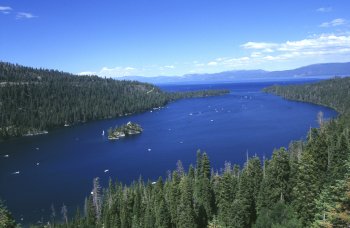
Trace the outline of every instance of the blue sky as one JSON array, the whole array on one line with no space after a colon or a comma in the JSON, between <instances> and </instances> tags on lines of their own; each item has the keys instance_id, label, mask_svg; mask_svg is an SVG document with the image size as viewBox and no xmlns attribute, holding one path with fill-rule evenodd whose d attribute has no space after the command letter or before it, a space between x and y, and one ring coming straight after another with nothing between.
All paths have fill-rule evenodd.
<instances>
[{"instance_id":1,"label":"blue sky","mask_svg":"<svg viewBox=\"0 0 350 228\"><path fill-rule=\"evenodd\" d=\"M295 1L267 0L241 0L132 0L124 1L108 0L102 1L60 0L54 1L40 0L32 1L6 0L0 2L0 60L35 67L51 68L76 73L97 74L102 76L115 77L133 75L151 76L164 75L179 75L197 73L210 73L230 70L247 69L281 70L293 68L314 63L350 61L350 1L344 0Z\"/></svg>"}]
</instances>

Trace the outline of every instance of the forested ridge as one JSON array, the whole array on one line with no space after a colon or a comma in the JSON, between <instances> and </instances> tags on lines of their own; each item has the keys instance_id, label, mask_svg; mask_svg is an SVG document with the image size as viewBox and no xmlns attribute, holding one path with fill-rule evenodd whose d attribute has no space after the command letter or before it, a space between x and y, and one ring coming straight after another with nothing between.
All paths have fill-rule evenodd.
<instances>
[{"instance_id":1,"label":"forested ridge","mask_svg":"<svg viewBox=\"0 0 350 228\"><path fill-rule=\"evenodd\" d=\"M335 78L314 83L302 85L294 85L280 86L276 85L264 89L265 92L272 93L283 97L288 99L313 103L330 107L336 110L342 114L350 114L350 77L341 78L336 76Z\"/></svg>"},{"instance_id":2,"label":"forested ridge","mask_svg":"<svg viewBox=\"0 0 350 228\"><path fill-rule=\"evenodd\" d=\"M133 81L123 81L97 77L99 76L79 76L54 70L38 69L2 62L0 62L0 139L15 136L29 135L42 133L52 128L67 125L75 124L91 120L111 118L145 111L152 108L163 106L169 102L183 98L199 97L217 95L228 93L228 90L210 90L187 92L168 93L161 90L157 87L150 84Z\"/></svg>"}]
</instances>

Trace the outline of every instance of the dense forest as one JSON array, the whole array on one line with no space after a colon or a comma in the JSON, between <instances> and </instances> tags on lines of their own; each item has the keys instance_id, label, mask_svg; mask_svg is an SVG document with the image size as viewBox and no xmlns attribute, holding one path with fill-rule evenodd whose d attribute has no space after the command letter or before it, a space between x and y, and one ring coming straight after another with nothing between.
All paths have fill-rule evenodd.
<instances>
[{"instance_id":1,"label":"dense forest","mask_svg":"<svg viewBox=\"0 0 350 228\"><path fill-rule=\"evenodd\" d=\"M156 182L138 180L127 186L117 181L110 181L109 186L102 188L99 183L99 179L95 178L92 183L92 194L86 198L84 208L78 208L74 217L69 217L66 206L54 209L51 217L46 227L208 227L253 227L257 228L288 227L292 228L303 227L350 227L350 161L349 104L350 96L348 90L350 86L350 78L338 79L338 78L313 84L293 86L275 86L265 90L293 99L322 104L332 107L342 114L336 119L325 121L321 113L318 116L319 128L309 129L306 141L297 141L291 142L288 148L281 148L274 151L271 158L250 157L242 167L226 162L222 170L213 170L210 165L210 161L207 153L198 151L196 164L187 168L183 167L181 160L177 164L177 169L168 173L166 179L159 178ZM14 227L9 213L4 208L5 213L0 217L9 223L8 227ZM317 93L319 97L312 99ZM340 97L345 103L339 102Z\"/></svg>"},{"instance_id":2,"label":"dense forest","mask_svg":"<svg viewBox=\"0 0 350 228\"><path fill-rule=\"evenodd\" d=\"M55 127L80 123L91 120L111 118L145 111L152 108L166 105L167 103L178 99L218 95L230 92L225 90L210 90L186 92L168 93L161 90L157 87L150 84L133 81L123 81L97 77L99 76L79 76L54 70L38 69L0 62L0 140L6 137L38 134L43 133Z\"/></svg>"},{"instance_id":3,"label":"dense forest","mask_svg":"<svg viewBox=\"0 0 350 228\"><path fill-rule=\"evenodd\" d=\"M317 83L308 84L302 85L275 86L269 87L264 89L265 92L272 93L283 97L288 99L309 102L330 107L334 109L343 114L347 114L350 113L350 77L341 78L336 76L335 78L328 80L321 81Z\"/></svg>"}]
</instances>

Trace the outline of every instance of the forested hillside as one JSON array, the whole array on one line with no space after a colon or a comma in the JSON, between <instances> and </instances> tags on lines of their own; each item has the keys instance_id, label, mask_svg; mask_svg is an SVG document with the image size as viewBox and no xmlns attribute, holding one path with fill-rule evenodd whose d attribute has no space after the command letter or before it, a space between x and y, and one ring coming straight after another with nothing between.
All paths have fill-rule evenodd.
<instances>
[{"instance_id":1,"label":"forested hillside","mask_svg":"<svg viewBox=\"0 0 350 228\"><path fill-rule=\"evenodd\" d=\"M111 118L144 111L154 107L163 106L169 102L177 99L195 97L218 95L229 92L225 90L213 90L179 93L169 93L161 91L158 87L145 83L105 79L95 76L79 76L54 70L38 69L0 62L0 139L12 136L28 135L42 133L54 127L74 124L91 120Z\"/></svg>"},{"instance_id":2,"label":"forested hillside","mask_svg":"<svg viewBox=\"0 0 350 228\"><path fill-rule=\"evenodd\" d=\"M49 218L51 227L185 227L254 227L258 228L281 227L350 227L350 138L347 99L337 100L347 92L345 88L349 85L350 79L334 79L310 85L274 87L265 90L284 95L289 98L296 97L300 100L324 104L334 107L343 114L335 120L324 121L321 114L317 117L321 128L310 130L306 141L299 141L291 142L289 148L281 148L274 151L270 159L250 157L242 167L226 162L222 170L213 170L210 166L210 162L206 153L197 152L197 163L185 170L180 160L177 164L177 169L170 173L165 180L159 179L155 182L139 180L127 186L119 182L110 181L108 188L101 188L98 177L94 179L92 185L92 194L86 198L84 208L78 209L74 218L68 218L65 205L61 208L62 216L54 215ZM313 100L314 94L320 94L320 98Z\"/></svg>"},{"instance_id":3,"label":"forested hillside","mask_svg":"<svg viewBox=\"0 0 350 228\"><path fill-rule=\"evenodd\" d=\"M350 77L346 77L344 78L334 78L329 80L325 80L317 83L302 85L275 86L269 87L264 89L265 92L272 93L283 97L288 99L309 102L326 106L330 107L334 109L343 114L347 114L350 113Z\"/></svg>"}]
</instances>

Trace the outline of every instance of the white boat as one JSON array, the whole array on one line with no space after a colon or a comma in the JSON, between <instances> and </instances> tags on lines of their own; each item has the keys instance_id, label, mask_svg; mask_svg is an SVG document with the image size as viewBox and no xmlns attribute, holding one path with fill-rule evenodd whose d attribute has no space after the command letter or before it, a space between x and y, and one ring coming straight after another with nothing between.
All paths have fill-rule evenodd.
<instances>
[{"instance_id":1,"label":"white boat","mask_svg":"<svg viewBox=\"0 0 350 228\"><path fill-rule=\"evenodd\" d=\"M102 136L106 135L105 134L104 129L102 132Z\"/></svg>"},{"instance_id":2,"label":"white boat","mask_svg":"<svg viewBox=\"0 0 350 228\"><path fill-rule=\"evenodd\" d=\"M103 171L105 172L103 173L106 173L110 171L107 169Z\"/></svg>"}]
</instances>

